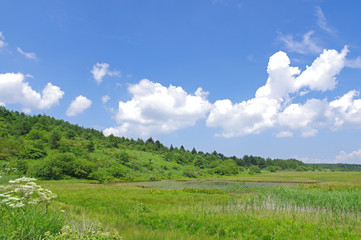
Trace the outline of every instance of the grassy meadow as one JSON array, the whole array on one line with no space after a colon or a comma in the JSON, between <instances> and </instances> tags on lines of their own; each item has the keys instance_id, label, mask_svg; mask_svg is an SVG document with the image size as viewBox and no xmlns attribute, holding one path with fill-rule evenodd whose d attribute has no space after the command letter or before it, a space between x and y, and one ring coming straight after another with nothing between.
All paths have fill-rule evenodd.
<instances>
[{"instance_id":1,"label":"grassy meadow","mask_svg":"<svg viewBox=\"0 0 361 240\"><path fill-rule=\"evenodd\" d=\"M116 229L124 239L361 239L361 174L356 172L278 172L252 175L243 174L237 177L204 179L200 180L170 180L147 182L96 184L92 182L73 180L49 181L38 181L41 185L51 190L59 196L54 201L56 206L64 209L69 219L73 219L80 226L89 226L89 223L98 225L108 229Z\"/></svg>"}]
</instances>

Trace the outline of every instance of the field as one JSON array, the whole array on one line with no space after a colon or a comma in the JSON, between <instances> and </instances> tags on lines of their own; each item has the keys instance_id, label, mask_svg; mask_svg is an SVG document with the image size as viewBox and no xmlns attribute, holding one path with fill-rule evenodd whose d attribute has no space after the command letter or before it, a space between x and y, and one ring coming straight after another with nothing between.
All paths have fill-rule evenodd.
<instances>
[{"instance_id":1,"label":"field","mask_svg":"<svg viewBox=\"0 0 361 240\"><path fill-rule=\"evenodd\" d=\"M79 229L89 227L89 224L101 226L106 229L115 228L124 239L361 239L361 174L357 172L278 172L253 175L246 174L230 178L194 180L170 180L160 181L104 184L75 180L47 181L38 181L41 185L51 190L59 196L55 200L55 204L65 210L68 219L73 219L74 223Z\"/></svg>"}]
</instances>

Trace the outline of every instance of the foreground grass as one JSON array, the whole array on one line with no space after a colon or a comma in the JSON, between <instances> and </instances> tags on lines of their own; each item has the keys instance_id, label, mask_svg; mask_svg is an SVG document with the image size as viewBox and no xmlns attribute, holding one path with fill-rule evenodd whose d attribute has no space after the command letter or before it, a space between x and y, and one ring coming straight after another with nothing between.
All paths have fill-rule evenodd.
<instances>
[{"instance_id":1,"label":"foreground grass","mask_svg":"<svg viewBox=\"0 0 361 240\"><path fill-rule=\"evenodd\" d=\"M255 176L245 176L240 179L251 179L256 182L265 179L272 179L276 182L293 182L298 179L304 179L308 182L318 182L317 184L305 185L267 187L247 186L240 184L234 184L235 178L231 178L228 186L225 178L220 181L212 180L215 187L204 187L204 182L193 183L192 188L183 188L185 181L179 181L182 187L177 187L177 182L173 181L160 182L163 187L145 186L141 183L135 184L124 183L112 184L93 184L70 181L49 181L41 183L58 194L56 201L67 214L78 220L101 223L105 226L110 228L114 227L125 239L276 239L361 239L360 213L361 207L361 189L357 179L361 179L358 173L322 172L304 173L263 174Z\"/></svg>"}]
</instances>

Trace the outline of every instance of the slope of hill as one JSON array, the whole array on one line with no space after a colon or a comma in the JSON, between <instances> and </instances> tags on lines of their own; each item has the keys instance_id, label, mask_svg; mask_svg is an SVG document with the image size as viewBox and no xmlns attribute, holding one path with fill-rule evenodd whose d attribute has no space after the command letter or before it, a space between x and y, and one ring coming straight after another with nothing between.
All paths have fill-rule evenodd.
<instances>
[{"instance_id":1,"label":"slope of hill","mask_svg":"<svg viewBox=\"0 0 361 240\"><path fill-rule=\"evenodd\" d=\"M256 174L262 170L275 171L291 169L300 171L304 171L319 168L315 165L307 165L300 161L293 159L286 160L247 156L240 158L233 156L229 158L218 152L208 153L198 152L194 147L190 152L182 146L178 148L173 146L167 147L151 138L145 141L141 139L134 140L122 137L116 137L112 135L105 137L102 132L77 126L63 120L57 120L51 117L43 115L30 116L16 111L10 111L4 107L0 107L0 164L6 163L7 171L14 171L19 174L25 174L45 179L58 179L75 178L92 179L101 181L122 180L155 180L188 177L192 178L203 176L235 175L246 170Z\"/></svg>"}]
</instances>

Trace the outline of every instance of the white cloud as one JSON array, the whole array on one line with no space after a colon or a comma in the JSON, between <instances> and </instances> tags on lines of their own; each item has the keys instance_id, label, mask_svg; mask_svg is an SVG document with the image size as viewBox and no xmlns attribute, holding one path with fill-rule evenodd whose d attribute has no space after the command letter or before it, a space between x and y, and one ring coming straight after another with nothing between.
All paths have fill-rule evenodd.
<instances>
[{"instance_id":1,"label":"white cloud","mask_svg":"<svg viewBox=\"0 0 361 240\"><path fill-rule=\"evenodd\" d=\"M112 134L120 136L137 137L148 137L154 135L168 133L176 130L194 125L200 118L205 118L212 105L207 100L207 93L200 88L193 94L189 94L180 87L173 86L165 87L158 83L154 83L147 79L143 79L137 84L131 85L127 90L133 95L132 99L126 102L120 101L118 111L115 117L120 126L112 128L105 129L103 134L108 135Z\"/></svg>"},{"instance_id":2,"label":"white cloud","mask_svg":"<svg viewBox=\"0 0 361 240\"><path fill-rule=\"evenodd\" d=\"M55 105L59 104L59 100L63 97L64 93L58 86L55 86L50 83L48 83L41 93L34 91L25 80L26 76L21 73L6 73L4 74L0 74L0 101L2 105L9 104L21 104L23 107L23 111L29 113L33 109L48 109Z\"/></svg>"},{"instance_id":3,"label":"white cloud","mask_svg":"<svg viewBox=\"0 0 361 240\"><path fill-rule=\"evenodd\" d=\"M21 54L25 56L26 58L36 60L37 58L35 53L28 53L24 52L21 48L17 47L17 51Z\"/></svg>"},{"instance_id":4,"label":"white cloud","mask_svg":"<svg viewBox=\"0 0 361 240\"><path fill-rule=\"evenodd\" d=\"M102 103L105 104L110 100L110 97L108 95L104 95L102 98Z\"/></svg>"},{"instance_id":5,"label":"white cloud","mask_svg":"<svg viewBox=\"0 0 361 240\"><path fill-rule=\"evenodd\" d=\"M8 44L5 42L5 38L2 32L0 32L0 48L2 48L6 46Z\"/></svg>"},{"instance_id":6,"label":"white cloud","mask_svg":"<svg viewBox=\"0 0 361 240\"><path fill-rule=\"evenodd\" d=\"M349 153L344 152L346 151L341 151L336 157L336 162L343 163L357 164L361 164L361 146L360 148Z\"/></svg>"},{"instance_id":7,"label":"white cloud","mask_svg":"<svg viewBox=\"0 0 361 240\"><path fill-rule=\"evenodd\" d=\"M360 56L355 59L348 59L346 60L345 65L346 67L355 68L361 68L361 58Z\"/></svg>"},{"instance_id":8,"label":"white cloud","mask_svg":"<svg viewBox=\"0 0 361 240\"><path fill-rule=\"evenodd\" d=\"M213 104L208 103L207 94L200 88L193 94L189 94L180 87L171 86L165 87L158 83L154 83L146 79L141 80L138 84L132 85L128 88L133 97L127 102L120 101L115 118L120 126L104 129L104 134L133 137L144 137L171 132L176 130L194 125L197 120L204 118L208 115L206 122L207 126L221 128L222 132L216 135L224 137L235 137L250 134L257 134L270 129L277 131L275 137L291 137L297 132L303 137L315 136L320 129L327 128L334 130L345 128L361 128L361 101L358 97L359 93L353 90L334 100L310 98L304 102L294 102L299 96L303 98L313 91L319 91L323 92L334 90L337 84L336 77L345 65L348 50L346 46L342 51L326 50L302 71L297 67L290 66L290 60L286 53L280 51L270 57L267 71L269 76L265 84L256 91L254 98L237 103L232 103L229 99L218 100Z\"/></svg>"},{"instance_id":9,"label":"white cloud","mask_svg":"<svg viewBox=\"0 0 361 240\"><path fill-rule=\"evenodd\" d=\"M120 77L121 76L119 71L110 71L109 68L109 64L107 63L96 63L91 71L93 77L97 82L99 84L102 82L104 77L107 76L116 76Z\"/></svg>"},{"instance_id":10,"label":"white cloud","mask_svg":"<svg viewBox=\"0 0 361 240\"><path fill-rule=\"evenodd\" d=\"M355 99L356 96L359 96L360 92L353 90L347 93L343 96L329 103L330 113L328 114L333 120L332 126L334 129L338 129L346 127L359 128L361 127L361 99Z\"/></svg>"},{"instance_id":11,"label":"white cloud","mask_svg":"<svg viewBox=\"0 0 361 240\"><path fill-rule=\"evenodd\" d=\"M300 157L295 157L295 159L298 159L306 163L335 163L333 164L340 163L357 164L361 164L361 147L359 147L359 148L355 150L348 153L342 150L338 155L334 157L321 159L321 158Z\"/></svg>"},{"instance_id":12,"label":"white cloud","mask_svg":"<svg viewBox=\"0 0 361 240\"><path fill-rule=\"evenodd\" d=\"M316 6L315 10L316 10L315 12L318 19L317 23L320 28L327 32L332 33L335 31L328 26L326 18L322 10L319 6Z\"/></svg>"},{"instance_id":13,"label":"white cloud","mask_svg":"<svg viewBox=\"0 0 361 240\"><path fill-rule=\"evenodd\" d=\"M92 102L92 101L85 97L81 95L80 95L73 100L67 110L66 113L67 116L75 116L83 112L91 106Z\"/></svg>"},{"instance_id":14,"label":"white cloud","mask_svg":"<svg viewBox=\"0 0 361 240\"><path fill-rule=\"evenodd\" d=\"M296 156L292 158L297 159L305 163L329 163L327 164L333 163L337 163L334 158L325 158L309 157L300 157Z\"/></svg>"},{"instance_id":15,"label":"white cloud","mask_svg":"<svg viewBox=\"0 0 361 240\"><path fill-rule=\"evenodd\" d=\"M299 103L292 103L293 99L298 96L304 96L309 91L322 91L333 90L337 84L336 77L344 66L345 58L348 51L346 46L340 53L335 50L326 50L308 67L302 73L299 68L290 66L290 61L287 55L283 52L278 52L271 56L269 62L267 70L269 76L265 85L261 87L257 90L254 98L238 103L233 103L229 100L219 100L215 102L207 120L208 127L220 127L224 130L218 135L225 137L233 137L251 134L257 134L265 130L273 128L280 130L276 137L288 137L292 136L294 131L299 131L303 137L307 137L316 135L319 128L329 127L333 129L344 127L351 124L357 124L361 125L361 100L354 100L355 93L352 92L337 100L328 103L327 100L309 99L303 104Z\"/></svg>"},{"instance_id":16,"label":"white cloud","mask_svg":"<svg viewBox=\"0 0 361 240\"><path fill-rule=\"evenodd\" d=\"M312 53L318 53L322 52L323 49L317 43L316 39L311 38L312 34L315 32L311 31L310 31L303 35L303 36L301 41L300 41L295 40L293 36L289 34L285 35L281 33L279 37L279 40L284 43L286 49L291 52L295 52L303 54Z\"/></svg>"},{"instance_id":17,"label":"white cloud","mask_svg":"<svg viewBox=\"0 0 361 240\"><path fill-rule=\"evenodd\" d=\"M276 137L280 138L291 137L293 136L293 133L289 131L282 131L278 133L277 132Z\"/></svg>"}]
</instances>

